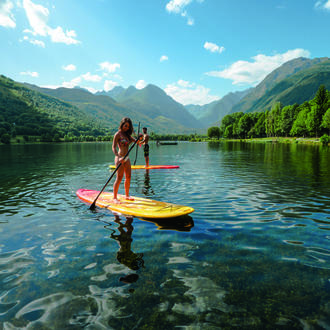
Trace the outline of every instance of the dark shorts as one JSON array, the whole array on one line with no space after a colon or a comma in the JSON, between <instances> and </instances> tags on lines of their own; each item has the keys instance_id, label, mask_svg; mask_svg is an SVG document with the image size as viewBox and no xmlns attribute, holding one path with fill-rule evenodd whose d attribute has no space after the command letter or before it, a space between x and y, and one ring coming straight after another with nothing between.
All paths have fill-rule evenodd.
<instances>
[{"instance_id":1,"label":"dark shorts","mask_svg":"<svg viewBox=\"0 0 330 330\"><path fill-rule=\"evenodd\" d=\"M150 145L146 144L144 146L144 157L148 157L149 155L149 146Z\"/></svg>"}]
</instances>

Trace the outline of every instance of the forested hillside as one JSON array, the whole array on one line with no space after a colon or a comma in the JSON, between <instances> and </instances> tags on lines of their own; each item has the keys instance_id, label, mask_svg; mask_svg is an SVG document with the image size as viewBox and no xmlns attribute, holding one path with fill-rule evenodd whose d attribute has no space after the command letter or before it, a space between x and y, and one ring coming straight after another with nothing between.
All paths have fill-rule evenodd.
<instances>
[{"instance_id":1,"label":"forested hillside","mask_svg":"<svg viewBox=\"0 0 330 330\"><path fill-rule=\"evenodd\" d=\"M326 89L324 85L321 85L316 93L314 98L301 104L296 103L291 105L284 106L279 102L275 103L271 110L263 112L251 112L247 113L239 112L226 115L223 119L220 127L213 127L209 129L209 135L217 136L221 136L225 138L241 138L266 137L286 137L290 136L303 137L321 137L319 136L330 134L330 92Z\"/></svg>"},{"instance_id":2,"label":"forested hillside","mask_svg":"<svg viewBox=\"0 0 330 330\"><path fill-rule=\"evenodd\" d=\"M28 141L38 136L43 141L57 141L68 133L78 136L85 136L89 135L96 136L105 134L105 130L101 123L84 113L76 107L70 104L55 98L34 91L4 76L0 76L0 137L7 142L9 138L18 135L24 135Z\"/></svg>"}]
</instances>

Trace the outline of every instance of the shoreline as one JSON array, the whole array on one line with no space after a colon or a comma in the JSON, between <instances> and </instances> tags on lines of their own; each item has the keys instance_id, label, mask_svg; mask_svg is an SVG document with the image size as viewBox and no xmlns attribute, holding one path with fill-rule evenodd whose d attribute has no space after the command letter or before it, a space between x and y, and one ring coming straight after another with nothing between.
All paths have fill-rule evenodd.
<instances>
[{"instance_id":1,"label":"shoreline","mask_svg":"<svg viewBox=\"0 0 330 330\"><path fill-rule=\"evenodd\" d=\"M214 139L202 138L183 141L176 140L175 142L220 142L234 142L257 143L275 143L298 144L322 145L320 138L313 138L291 137L268 137L266 138L257 138L235 139L225 139L227 138ZM20 138L18 143L16 138L14 142L12 140L10 144L5 144L0 142L0 145L20 145L43 144L47 144L51 143L51 144L74 143L110 143L113 141L55 141L44 142L38 141L25 141ZM156 140L152 140L150 141L157 142ZM330 143L327 144L330 146Z\"/></svg>"}]
</instances>

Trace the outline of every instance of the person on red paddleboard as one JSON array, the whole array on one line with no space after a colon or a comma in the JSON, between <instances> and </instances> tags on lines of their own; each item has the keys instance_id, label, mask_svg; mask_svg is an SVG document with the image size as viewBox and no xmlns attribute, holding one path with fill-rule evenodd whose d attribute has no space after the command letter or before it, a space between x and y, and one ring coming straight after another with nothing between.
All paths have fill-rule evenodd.
<instances>
[{"instance_id":1,"label":"person on red paddleboard","mask_svg":"<svg viewBox=\"0 0 330 330\"><path fill-rule=\"evenodd\" d=\"M124 182L126 199L129 200L134 200L134 198L129 195L130 184L131 180L131 164L130 160L128 156L124 159L124 157L128 151L130 144L136 140L132 136L134 131L132 122L130 118L126 117L121 120L118 131L115 134L113 139L112 150L115 156L115 164L117 168L120 163L122 163L117 172L116 179L113 186L113 198L114 202L120 203L118 196L117 197L120 184L124 175L125 175L125 184Z\"/></svg>"},{"instance_id":2,"label":"person on red paddleboard","mask_svg":"<svg viewBox=\"0 0 330 330\"><path fill-rule=\"evenodd\" d=\"M149 167L149 143L148 145L149 140L149 136L147 132L147 128L145 127L143 127L143 138L139 143L141 146L143 143L144 147L144 154L146 165L146 167Z\"/></svg>"}]
</instances>

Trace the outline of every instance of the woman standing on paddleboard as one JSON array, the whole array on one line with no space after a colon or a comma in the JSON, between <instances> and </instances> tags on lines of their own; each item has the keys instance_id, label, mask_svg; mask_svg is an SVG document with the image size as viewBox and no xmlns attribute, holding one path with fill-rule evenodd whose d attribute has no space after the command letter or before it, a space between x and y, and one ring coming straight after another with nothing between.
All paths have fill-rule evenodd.
<instances>
[{"instance_id":1,"label":"woman standing on paddleboard","mask_svg":"<svg viewBox=\"0 0 330 330\"><path fill-rule=\"evenodd\" d=\"M129 157L124 158L128 151L130 143L134 142L136 140L131 136L133 133L133 126L132 122L130 118L125 117L121 120L118 131L115 134L113 139L112 150L115 155L115 164L117 168L120 163L122 163L117 172L116 180L113 186L113 199L115 203L120 203L118 196L117 196L120 184L125 173L125 184L124 182L126 199L129 200L134 200L134 198L129 195L130 184L131 180L131 163Z\"/></svg>"}]
</instances>

